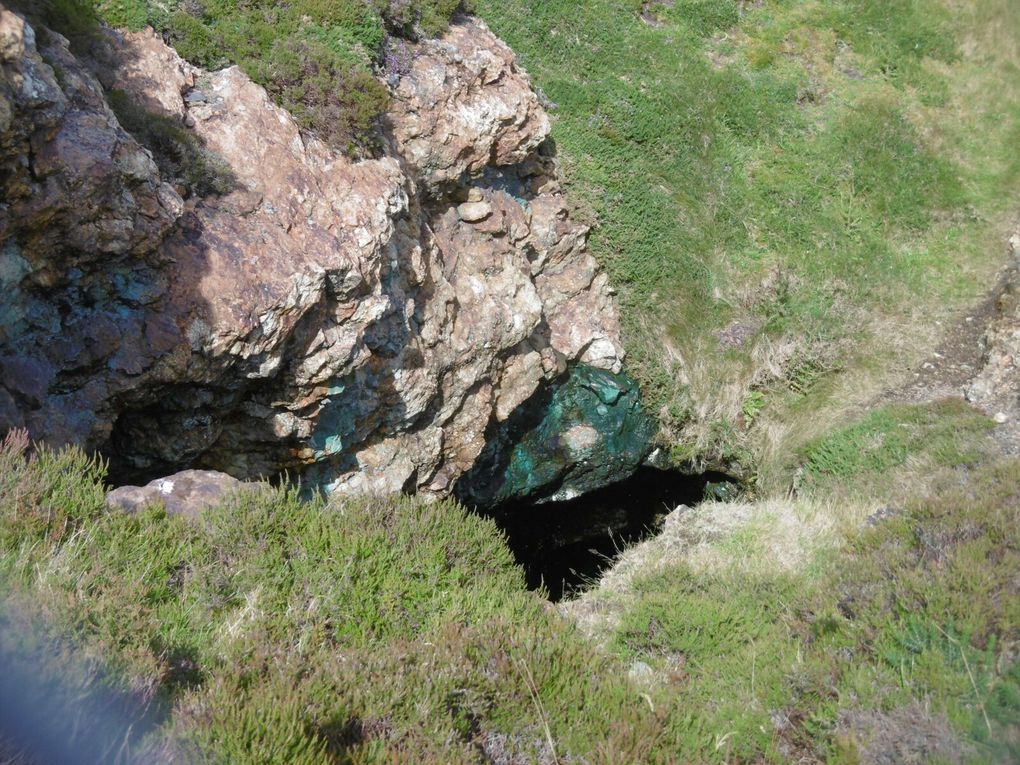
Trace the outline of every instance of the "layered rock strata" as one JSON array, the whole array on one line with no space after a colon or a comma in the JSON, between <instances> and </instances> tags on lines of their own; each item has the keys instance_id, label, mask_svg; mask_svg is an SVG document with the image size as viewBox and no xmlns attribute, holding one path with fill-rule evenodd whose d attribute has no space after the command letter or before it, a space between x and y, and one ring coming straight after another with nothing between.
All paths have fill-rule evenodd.
<instances>
[{"instance_id":1,"label":"layered rock strata","mask_svg":"<svg viewBox=\"0 0 1020 765\"><path fill-rule=\"evenodd\" d=\"M477 19L460 20L442 39L415 45L407 72L390 79L394 103L386 118L386 148L378 158L356 161L299 132L293 120L237 67L208 73L186 63L153 32L106 33L101 67L73 55L66 40L50 31L38 35L21 17L0 7L0 361L0 429L26 425L36 439L77 444L109 455L118 476L148 478L185 467L213 468L243 479L288 472L329 489L448 493L479 457L489 434L576 364L619 373L623 356L613 292L585 248L587 228L571 219L548 140L549 121L511 51ZM114 97L135 104L194 140L229 180L215 191L171 177L109 108Z\"/></svg>"}]
</instances>

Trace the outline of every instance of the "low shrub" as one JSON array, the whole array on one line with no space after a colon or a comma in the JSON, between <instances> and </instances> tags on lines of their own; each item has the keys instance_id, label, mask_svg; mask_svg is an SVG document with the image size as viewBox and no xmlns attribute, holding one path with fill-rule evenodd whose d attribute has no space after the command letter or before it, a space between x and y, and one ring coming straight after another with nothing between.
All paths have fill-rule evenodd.
<instances>
[{"instance_id":1,"label":"low shrub","mask_svg":"<svg viewBox=\"0 0 1020 765\"><path fill-rule=\"evenodd\" d=\"M236 186L236 179L229 167L212 152L206 149L195 135L184 127L179 120L150 112L135 101L126 91L114 90L108 94L108 101L122 127L134 136L139 143L150 150L164 177L181 184L191 193L201 196L226 194Z\"/></svg>"}]
</instances>

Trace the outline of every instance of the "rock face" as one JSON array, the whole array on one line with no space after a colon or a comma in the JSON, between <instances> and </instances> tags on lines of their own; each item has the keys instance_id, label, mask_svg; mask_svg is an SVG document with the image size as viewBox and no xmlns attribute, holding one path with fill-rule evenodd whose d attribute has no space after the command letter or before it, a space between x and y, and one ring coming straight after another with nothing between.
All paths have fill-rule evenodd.
<instances>
[{"instance_id":1,"label":"rock face","mask_svg":"<svg viewBox=\"0 0 1020 765\"><path fill-rule=\"evenodd\" d=\"M169 515L179 515L196 521L203 511L213 506L228 496L248 485L226 474L202 470L187 470L162 478L156 479L144 486L122 486L108 493L107 502L111 508L128 512L138 512L151 505L163 505Z\"/></svg>"},{"instance_id":2,"label":"rock face","mask_svg":"<svg viewBox=\"0 0 1020 765\"><path fill-rule=\"evenodd\" d=\"M996 306L997 315L989 324L982 341L984 348L983 366L968 386L966 392L967 398L1004 421L1020 416L1020 231L1010 238L1013 262L1012 276L1003 289Z\"/></svg>"},{"instance_id":3,"label":"rock face","mask_svg":"<svg viewBox=\"0 0 1020 765\"><path fill-rule=\"evenodd\" d=\"M444 38L416 45L410 71L392 83L393 107L387 117L388 148L380 158L356 162L308 136L236 67L210 73L189 66L153 32L107 34L104 66L77 60L59 34L37 35L18 15L0 9L0 288L0 430L26 424L35 438L102 450L123 478L158 475L185 467L213 468L243 479L284 471L327 489L448 493L480 456L487 438L527 402L537 402L575 363L617 374L622 362L617 313L607 280L585 249L587 228L571 220L548 146L549 121L510 51L478 20L456 22ZM107 103L113 91L185 132L230 173L230 187L216 195L177 183L122 126Z\"/></svg>"}]
</instances>

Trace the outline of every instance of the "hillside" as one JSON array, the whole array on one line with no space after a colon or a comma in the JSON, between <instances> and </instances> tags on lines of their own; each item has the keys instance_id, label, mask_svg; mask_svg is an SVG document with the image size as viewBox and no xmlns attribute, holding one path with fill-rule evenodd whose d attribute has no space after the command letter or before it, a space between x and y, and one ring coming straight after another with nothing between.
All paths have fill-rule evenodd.
<instances>
[{"instance_id":1,"label":"hillside","mask_svg":"<svg viewBox=\"0 0 1020 765\"><path fill-rule=\"evenodd\" d=\"M585 0L167 0L0 1L0 608L0 762L443 763L1006 763L1020 760L1020 13L1018 0Z\"/></svg>"},{"instance_id":2,"label":"hillside","mask_svg":"<svg viewBox=\"0 0 1020 765\"><path fill-rule=\"evenodd\" d=\"M697 0L657 3L596 0L579 9L574 2L479 2L477 11L509 42L555 109L554 139L566 163L570 190L597 223L591 246L621 293L629 363L655 408L676 461L727 465L775 490L785 481L798 447L921 365L944 326L993 287L1015 219L1020 167L1015 149L1020 139L1016 5L1008 0L975 3L885 2L732 3Z\"/></svg>"}]
</instances>

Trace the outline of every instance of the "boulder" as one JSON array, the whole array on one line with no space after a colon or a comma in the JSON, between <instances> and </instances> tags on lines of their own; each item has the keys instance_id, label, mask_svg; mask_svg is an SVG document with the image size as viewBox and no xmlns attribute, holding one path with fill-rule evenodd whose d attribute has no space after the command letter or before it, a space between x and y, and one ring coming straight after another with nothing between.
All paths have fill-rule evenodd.
<instances>
[{"instance_id":1,"label":"boulder","mask_svg":"<svg viewBox=\"0 0 1020 765\"><path fill-rule=\"evenodd\" d=\"M228 475L214 471L202 470L185 470L172 475L154 480L144 486L122 486L107 493L107 504L112 509L131 513L138 512L150 506L162 505L170 516L180 516L196 521L203 511L214 506L246 486L254 486L258 484L246 484Z\"/></svg>"},{"instance_id":2,"label":"boulder","mask_svg":"<svg viewBox=\"0 0 1020 765\"><path fill-rule=\"evenodd\" d=\"M625 375L580 364L550 394L518 408L517 415L489 430L487 447L473 468L460 480L456 495L468 504L489 507L513 500L526 499L536 503L566 500L624 479L631 475L649 454L657 427L654 421L642 408L636 384Z\"/></svg>"}]
</instances>

